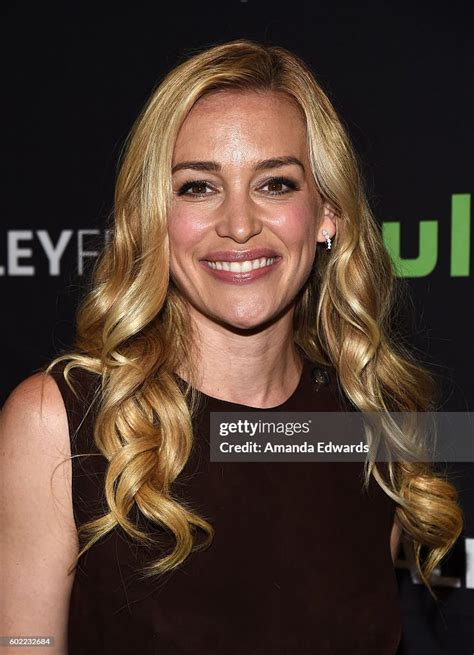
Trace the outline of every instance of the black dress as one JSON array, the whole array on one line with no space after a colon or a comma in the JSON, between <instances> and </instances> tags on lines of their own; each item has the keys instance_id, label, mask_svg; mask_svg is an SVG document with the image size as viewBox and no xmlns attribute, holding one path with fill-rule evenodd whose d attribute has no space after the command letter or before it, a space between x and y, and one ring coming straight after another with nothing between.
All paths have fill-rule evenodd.
<instances>
[{"instance_id":1,"label":"black dress","mask_svg":"<svg viewBox=\"0 0 474 655\"><path fill-rule=\"evenodd\" d=\"M124 654L157 655L324 655L329 654L394 655L401 638L401 627L398 588L390 552L390 535L396 506L372 478L368 494L362 490L363 462L209 462L209 411L243 411L247 407L202 395L204 403L195 423L194 450L185 468L176 481L175 494L213 525L216 534L208 550L194 552L176 572L147 582L137 580L135 572L143 560L144 550L117 528L80 557L71 594L68 625L69 655L120 655ZM103 492L106 459L101 455L73 458L73 503L76 526L103 513L106 508ZM305 357L302 377L296 390L283 405L262 411L340 411L346 408L332 368L324 369L320 383L313 380L314 365ZM97 384L96 376L77 368L70 373L82 399L76 399L63 379L61 361L52 372L65 402L71 436L82 421ZM88 414L71 442L72 454L99 453L92 440L93 411ZM159 530L142 517L140 527L148 526L151 532Z\"/></svg>"}]
</instances>

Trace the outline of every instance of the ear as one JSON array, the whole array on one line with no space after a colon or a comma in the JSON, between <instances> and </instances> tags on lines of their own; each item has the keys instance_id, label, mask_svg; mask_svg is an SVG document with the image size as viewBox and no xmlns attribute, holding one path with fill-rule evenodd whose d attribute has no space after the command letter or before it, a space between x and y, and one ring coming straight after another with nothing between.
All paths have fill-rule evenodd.
<instances>
[{"instance_id":1,"label":"ear","mask_svg":"<svg viewBox=\"0 0 474 655\"><path fill-rule=\"evenodd\" d=\"M336 209L334 207L329 201L324 201L321 208L321 212L319 220L317 235L317 242L327 242L323 234L323 229L327 230L329 236L332 240L337 231L337 220L339 216Z\"/></svg>"}]
</instances>

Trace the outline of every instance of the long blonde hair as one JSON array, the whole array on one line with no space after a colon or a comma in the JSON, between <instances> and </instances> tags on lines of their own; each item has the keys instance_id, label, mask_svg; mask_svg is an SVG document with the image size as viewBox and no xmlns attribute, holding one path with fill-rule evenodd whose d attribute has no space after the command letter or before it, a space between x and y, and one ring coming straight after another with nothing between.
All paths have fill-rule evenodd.
<instances>
[{"instance_id":1,"label":"long blonde hair","mask_svg":"<svg viewBox=\"0 0 474 655\"><path fill-rule=\"evenodd\" d=\"M432 409L436 386L433 376L417 363L407 347L391 333L391 319L397 300L394 270L366 198L356 156L341 121L311 71L299 57L285 49L242 39L198 51L172 69L152 94L128 137L116 184L112 233L95 265L91 289L78 308L75 348L51 361L46 373L59 361L68 360L64 378L77 366L97 375L99 402L94 425L95 444L109 462L104 485L109 512L79 527L79 535L85 537L78 558L99 539L118 525L131 537L147 545L151 538L127 517L134 504L150 521L171 531L175 540L174 550L143 569L144 578L179 567L193 549L205 547L212 541L213 529L209 522L172 496L172 485L189 458L193 441L192 416L198 398L192 386L192 329L185 303L169 278L167 217L172 197L171 176L172 155L179 129L194 103L204 94L221 89L284 93L299 105L306 119L308 152L319 194L338 210L338 229L330 257L316 257L313 269L294 310L294 340L314 362L335 366L341 387L352 404L362 411L426 411ZM432 463L416 461L388 462L388 479L384 479L373 460L365 467L365 485L372 474L385 492L397 502L396 517L413 544L418 572L432 594L429 575L457 540L464 523L455 488L443 475L435 474ZM174 374L184 361L191 374L190 384L183 392ZM398 435L397 447L410 451L409 436ZM197 544L197 527L203 531L205 540ZM429 549L422 562L421 547Z\"/></svg>"}]
</instances>

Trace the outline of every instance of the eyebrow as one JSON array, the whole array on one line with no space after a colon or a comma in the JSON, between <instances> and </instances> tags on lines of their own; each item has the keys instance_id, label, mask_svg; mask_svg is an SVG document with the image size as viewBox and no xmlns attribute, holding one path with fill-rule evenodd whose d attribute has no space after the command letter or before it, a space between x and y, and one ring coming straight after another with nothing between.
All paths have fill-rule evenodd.
<instances>
[{"instance_id":1,"label":"eyebrow","mask_svg":"<svg viewBox=\"0 0 474 655\"><path fill-rule=\"evenodd\" d=\"M305 169L303 164L297 157L291 156L282 156L259 161L254 166L254 171L276 168L291 164L300 166L304 173ZM172 174L173 174L182 169L189 169L201 171L221 171L222 167L218 162L212 161L186 161L175 164L172 169Z\"/></svg>"}]
</instances>

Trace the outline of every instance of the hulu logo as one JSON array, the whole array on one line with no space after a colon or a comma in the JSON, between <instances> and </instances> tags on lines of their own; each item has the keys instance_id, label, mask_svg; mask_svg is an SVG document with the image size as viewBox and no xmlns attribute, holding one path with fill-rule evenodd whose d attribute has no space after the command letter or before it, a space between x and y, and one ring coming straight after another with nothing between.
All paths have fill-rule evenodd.
<instances>
[{"instance_id":1,"label":"hulu logo","mask_svg":"<svg viewBox=\"0 0 474 655\"><path fill-rule=\"evenodd\" d=\"M430 274L435 269L438 258L438 221L434 220L419 221L419 243L418 256L414 258L402 258L400 254L401 232L400 222L383 222L382 227L382 236L386 247L392 259L396 273L398 277L424 277ZM468 277L470 273L470 194L453 194L451 209L451 234L450 277Z\"/></svg>"}]
</instances>

